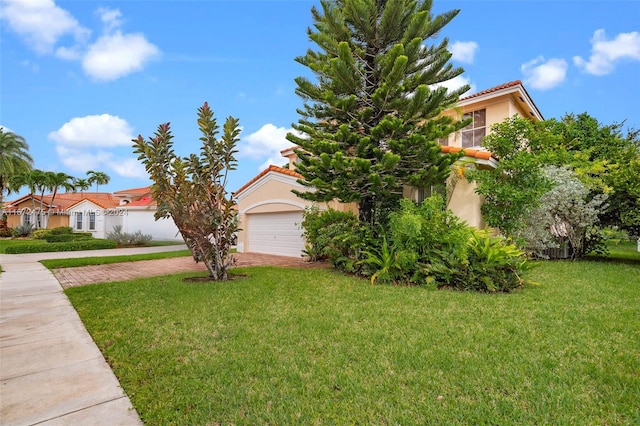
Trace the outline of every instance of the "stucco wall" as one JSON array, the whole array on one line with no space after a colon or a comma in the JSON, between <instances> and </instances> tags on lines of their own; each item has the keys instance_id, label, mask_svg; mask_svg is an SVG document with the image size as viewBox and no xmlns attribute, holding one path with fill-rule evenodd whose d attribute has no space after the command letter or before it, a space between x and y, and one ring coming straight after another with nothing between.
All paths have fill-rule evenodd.
<instances>
[{"instance_id":1,"label":"stucco wall","mask_svg":"<svg viewBox=\"0 0 640 426\"><path fill-rule=\"evenodd\" d=\"M98 238L102 239L106 237L105 228L106 210L86 200L84 200L75 205L71 208L68 209L69 215L69 225L77 232L91 232L94 238ZM76 226L76 213L82 212L82 226L79 230ZM94 229L89 229L90 223L89 217L90 213L95 213L95 225Z\"/></svg>"},{"instance_id":2,"label":"stucco wall","mask_svg":"<svg viewBox=\"0 0 640 426\"><path fill-rule=\"evenodd\" d=\"M156 222L154 216L155 210L145 208L138 210L133 208L123 209L121 217L123 229L123 232L134 233L140 230L144 234L148 234L152 235L154 240L175 241L183 241L175 224L172 219L161 219Z\"/></svg>"},{"instance_id":3,"label":"stucco wall","mask_svg":"<svg viewBox=\"0 0 640 426\"><path fill-rule=\"evenodd\" d=\"M486 225L482 217L481 210L482 200L481 196L475 193L476 183L470 182L465 178L459 178L452 193L448 206L451 211L470 225L482 230Z\"/></svg>"},{"instance_id":4,"label":"stucco wall","mask_svg":"<svg viewBox=\"0 0 640 426\"><path fill-rule=\"evenodd\" d=\"M486 131L489 135L492 125L502 122L506 119L515 115L523 117L527 117L525 112L514 100L512 95L508 94L503 96L474 103L453 110L449 110L442 114L458 120L462 118L463 114L483 109L485 109ZM460 132L456 132L448 136L448 146L461 147L462 145Z\"/></svg>"}]
</instances>

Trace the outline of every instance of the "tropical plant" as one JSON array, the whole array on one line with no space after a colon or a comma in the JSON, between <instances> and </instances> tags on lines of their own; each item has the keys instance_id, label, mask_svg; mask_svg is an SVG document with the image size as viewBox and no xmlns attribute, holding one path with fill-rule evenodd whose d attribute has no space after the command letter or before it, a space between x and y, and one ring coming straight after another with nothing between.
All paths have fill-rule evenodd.
<instances>
[{"instance_id":1,"label":"tropical plant","mask_svg":"<svg viewBox=\"0 0 640 426\"><path fill-rule=\"evenodd\" d=\"M546 257L545 250L551 248L557 247L564 242L569 242L572 258L578 258L599 247L599 241L603 240L603 236L597 229L599 217L608 207L605 194L594 194L578 179L577 174L567 167L545 166L543 170L547 179L552 183L553 187L541 197L539 206L533 210L525 222L525 226L517 233L526 241L528 250L541 257Z\"/></svg>"},{"instance_id":2,"label":"tropical plant","mask_svg":"<svg viewBox=\"0 0 640 426\"><path fill-rule=\"evenodd\" d=\"M490 237L486 230L472 232L467 244L468 264L467 275L453 284L458 289L493 292L507 292L512 291L523 286L524 282L522 275L530 266L524 253L514 245L507 242L502 236Z\"/></svg>"},{"instance_id":3,"label":"tropical plant","mask_svg":"<svg viewBox=\"0 0 640 426\"><path fill-rule=\"evenodd\" d=\"M17 226L13 228L12 229L12 236L17 237L28 237L34 230L34 225L30 223L24 223L22 224Z\"/></svg>"},{"instance_id":4,"label":"tropical plant","mask_svg":"<svg viewBox=\"0 0 640 426\"><path fill-rule=\"evenodd\" d=\"M33 169L14 176L10 179L10 185L13 191L18 191L23 187L27 187L31 195L32 207L32 213L35 226L37 230L43 226L42 220L44 213L43 199L45 190L48 188L48 184L47 175L41 170L37 169ZM40 192L39 201L39 208L36 208L36 192Z\"/></svg>"},{"instance_id":5,"label":"tropical plant","mask_svg":"<svg viewBox=\"0 0 640 426\"><path fill-rule=\"evenodd\" d=\"M63 189L66 191L72 191L75 189L74 182L75 178L74 177L62 172L46 172L49 187L52 191L52 195L48 211L48 214L50 214L56 197L59 189Z\"/></svg>"},{"instance_id":6,"label":"tropical plant","mask_svg":"<svg viewBox=\"0 0 640 426\"><path fill-rule=\"evenodd\" d=\"M151 192L157 203L156 219L172 217L177 227L196 261L202 261L206 266L212 280L228 280L228 270L233 264L235 260L230 251L238 225L233 195L228 193L226 189L228 173L236 168L235 152L240 131L238 120L232 117L227 118L223 127L222 136L218 137L219 127L211 109L206 101L198 110L198 126L201 133L202 148L199 155L193 154L187 157L177 156L173 149L173 138L169 123L161 124L153 137L146 140L141 136L134 140L134 151L142 162L152 181Z\"/></svg>"},{"instance_id":7,"label":"tropical plant","mask_svg":"<svg viewBox=\"0 0 640 426\"><path fill-rule=\"evenodd\" d=\"M84 195L84 190L86 190L90 188L91 184L88 180L89 179L80 178L76 178L73 183L73 190L75 191L80 190L82 195L83 193Z\"/></svg>"},{"instance_id":8,"label":"tropical plant","mask_svg":"<svg viewBox=\"0 0 640 426\"><path fill-rule=\"evenodd\" d=\"M106 235L106 239L115 241L119 246L133 246L144 245L150 242L153 238L153 236L149 234L143 234L141 230L136 231L135 233L131 233L123 232L121 225L116 225L111 232Z\"/></svg>"},{"instance_id":9,"label":"tropical plant","mask_svg":"<svg viewBox=\"0 0 640 426\"><path fill-rule=\"evenodd\" d=\"M359 262L366 264L372 267L375 272L371 275L370 280L371 284L373 285L377 279L384 282L393 282L402 278L404 272L402 263L400 258L396 252L395 246L389 246L386 237L383 237L381 248L372 251L366 250L363 253L365 258Z\"/></svg>"},{"instance_id":10,"label":"tropical plant","mask_svg":"<svg viewBox=\"0 0 640 426\"><path fill-rule=\"evenodd\" d=\"M524 118L515 116L492 126L490 134L484 138L483 145L498 158L499 162L495 170L480 169L467 171L466 176L477 183L476 192L483 196L484 201L481 207L483 218L489 226L499 229L504 236L510 237L523 227L526 219L539 203L541 196L552 186L542 172L540 160L530 153L530 145L540 145L540 138L551 135L539 131L535 124Z\"/></svg>"},{"instance_id":11,"label":"tropical plant","mask_svg":"<svg viewBox=\"0 0 640 426\"><path fill-rule=\"evenodd\" d=\"M105 185L110 182L110 178L107 174L103 172L91 170L87 172L88 178L88 182L90 185L94 183L96 184L96 192L99 192L99 185Z\"/></svg>"},{"instance_id":12,"label":"tropical plant","mask_svg":"<svg viewBox=\"0 0 640 426\"><path fill-rule=\"evenodd\" d=\"M304 199L323 202L335 199L347 203L358 203L359 219L371 226L385 221L388 213L395 209L406 185L423 188L444 182L449 174L451 165L459 155L443 155L437 140L468 124L441 115L442 111L455 105L460 94L468 90L469 86L449 91L441 84L461 74L464 70L451 66L447 38L437 44L424 44L435 37L460 11L453 10L434 17L431 13L432 1L325 0L311 10L315 28L308 30L309 39L318 47L295 59L315 75L315 82L303 77L296 78L296 92L306 104L298 111L301 117L287 138L299 146L296 152L300 159L296 169L303 177L300 183L315 190L294 192Z\"/></svg>"},{"instance_id":13,"label":"tropical plant","mask_svg":"<svg viewBox=\"0 0 640 426\"><path fill-rule=\"evenodd\" d=\"M2 205L3 197L5 191L11 192L13 189L10 183L13 176L19 175L31 171L33 160L29 153L29 146L23 137L12 132L9 132L0 127L0 206Z\"/></svg>"}]
</instances>

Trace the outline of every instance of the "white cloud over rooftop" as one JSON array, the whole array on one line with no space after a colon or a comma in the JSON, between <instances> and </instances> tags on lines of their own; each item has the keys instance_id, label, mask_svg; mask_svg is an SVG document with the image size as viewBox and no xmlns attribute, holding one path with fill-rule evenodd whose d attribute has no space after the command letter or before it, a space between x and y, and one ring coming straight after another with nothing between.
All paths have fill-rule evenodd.
<instances>
[{"instance_id":1,"label":"white cloud over rooftop","mask_svg":"<svg viewBox=\"0 0 640 426\"><path fill-rule=\"evenodd\" d=\"M48 137L56 143L56 152L60 160L65 166L74 171L84 172L88 170L105 169L114 172L121 177L147 177L146 172L141 164L131 156L118 153L118 147L127 147L127 152L132 144L133 130L126 120L110 114L101 114L82 117L76 117L63 124L58 130L49 133Z\"/></svg>"}]
</instances>

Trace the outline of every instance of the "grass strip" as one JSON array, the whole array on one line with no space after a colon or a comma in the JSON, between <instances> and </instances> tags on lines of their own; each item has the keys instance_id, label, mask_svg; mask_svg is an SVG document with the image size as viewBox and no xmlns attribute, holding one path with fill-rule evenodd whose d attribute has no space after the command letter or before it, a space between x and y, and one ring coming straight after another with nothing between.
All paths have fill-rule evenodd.
<instances>
[{"instance_id":1,"label":"grass strip","mask_svg":"<svg viewBox=\"0 0 640 426\"><path fill-rule=\"evenodd\" d=\"M98 265L126 262L131 262L147 260L153 260L180 257L191 256L190 250L180 250L178 251L173 251L153 253L130 255L95 257L74 258L64 259L55 259L43 260L39 261L47 268L50 269Z\"/></svg>"},{"instance_id":2,"label":"grass strip","mask_svg":"<svg viewBox=\"0 0 640 426\"><path fill-rule=\"evenodd\" d=\"M188 283L181 279L194 273L73 288L65 291L147 425L214 424L564 424L599 425L636 424L639 420L640 385L638 347L640 340L640 277L638 265L598 261L539 262L528 278L541 284L510 294L483 294L436 290L423 287L370 286L367 281L326 270L309 270L263 267L234 269L245 276L226 283Z\"/></svg>"}]
</instances>

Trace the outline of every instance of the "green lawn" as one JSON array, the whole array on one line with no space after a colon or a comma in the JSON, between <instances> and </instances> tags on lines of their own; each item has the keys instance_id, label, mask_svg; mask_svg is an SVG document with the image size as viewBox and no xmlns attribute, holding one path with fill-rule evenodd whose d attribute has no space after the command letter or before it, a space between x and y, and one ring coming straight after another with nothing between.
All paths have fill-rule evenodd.
<instances>
[{"instance_id":1,"label":"green lawn","mask_svg":"<svg viewBox=\"0 0 640 426\"><path fill-rule=\"evenodd\" d=\"M306 270L260 267L235 270L247 276L227 283L185 283L181 278L192 274L72 288L65 290L147 425L184 424L501 424L559 424L592 425L635 424L640 423L640 263L591 261L571 262L541 262L528 276L540 284L512 294L495 295L444 291L418 287L370 286L368 282L327 270Z\"/></svg>"}]
</instances>

